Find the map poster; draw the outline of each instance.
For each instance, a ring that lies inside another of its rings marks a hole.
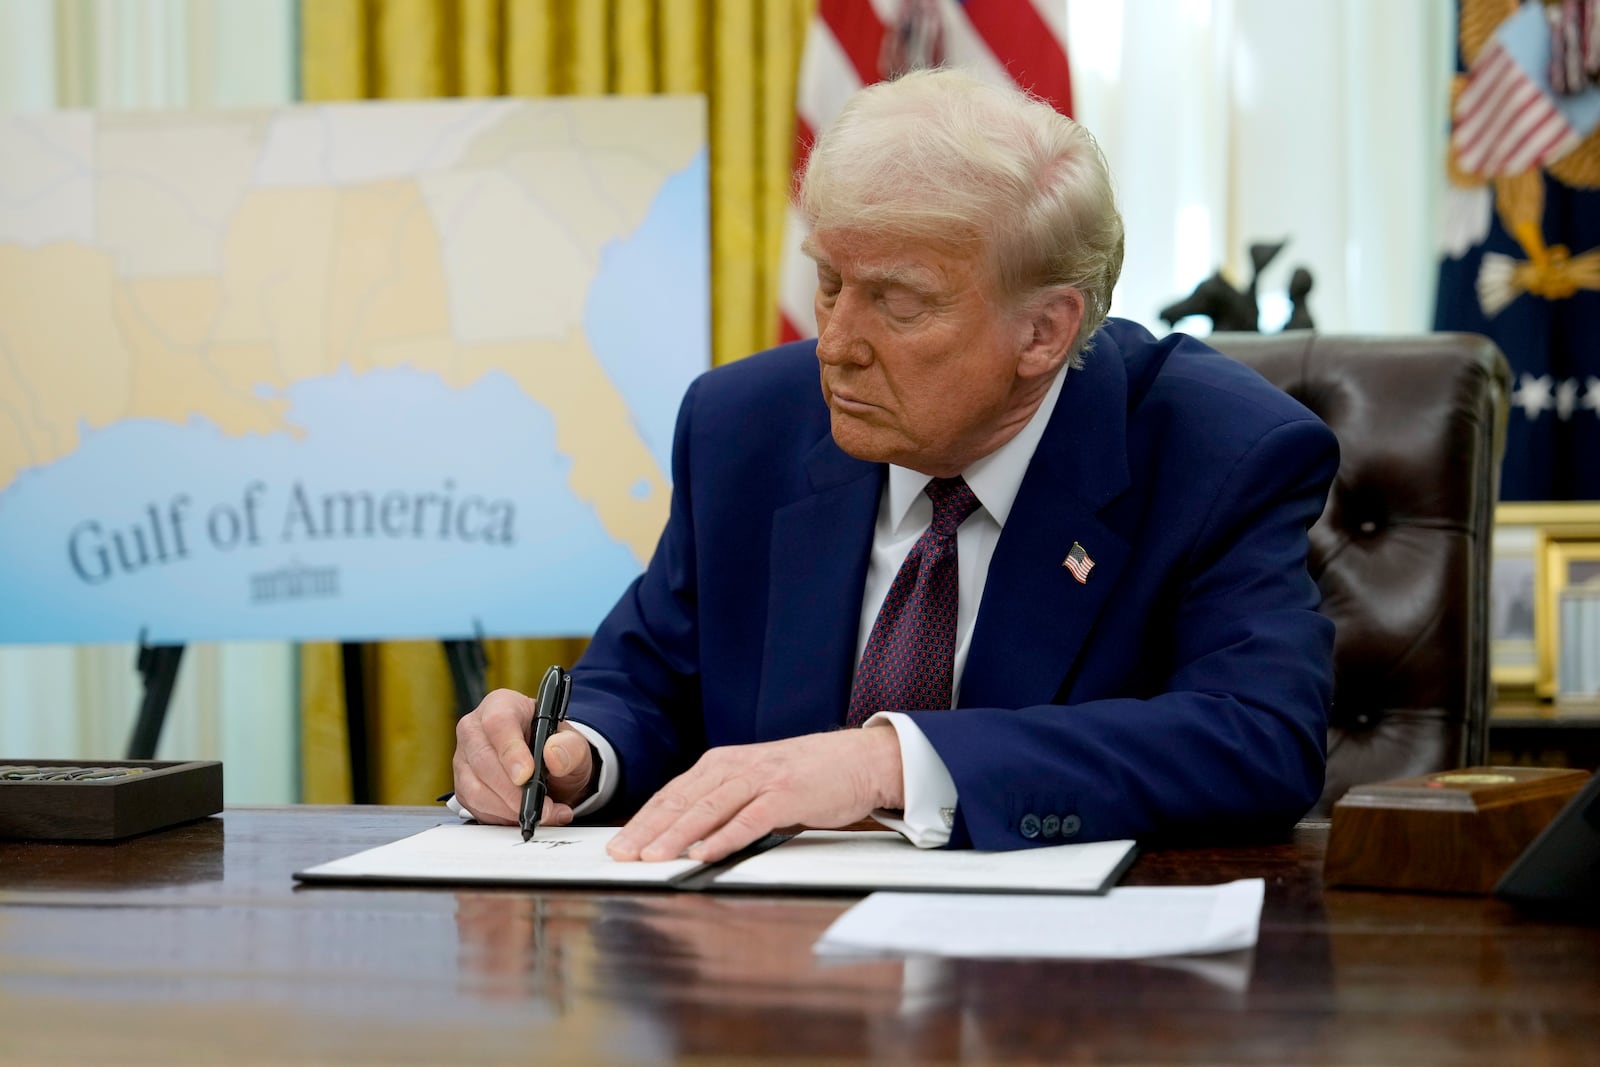
[[[221,113],[0,115],[0,643],[393,638],[588,634],[648,560],[668,512],[670,447],[677,406],[690,380],[709,365],[708,170],[701,98],[371,103]]]

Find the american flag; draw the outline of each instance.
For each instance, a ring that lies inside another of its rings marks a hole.
[[[1064,31],[1066,5],[1060,0],[820,0],[808,33],[799,77],[794,162],[795,173],[802,171],[816,132],[827,127],[853,92],[864,86],[910,69],[943,63],[965,68],[994,80],[1013,82],[1070,115],[1071,95]],[[816,281],[814,264],[798,250],[806,232],[800,217],[791,208],[786,224],[785,247],[779,282],[780,340],[787,341],[816,335],[813,302]]]
[[[1600,123],[1592,95],[1588,100],[1552,88],[1551,76],[1566,65],[1553,55],[1553,42],[1565,36],[1557,31],[1564,20],[1560,9],[1524,4],[1497,26],[1493,36],[1467,70],[1464,86],[1455,101],[1451,145],[1457,167],[1466,174],[1489,178],[1518,175],[1553,164],[1574,150]]]
[[[1582,139],[1556,104],[1553,93],[1525,70],[1503,44],[1494,42],[1468,75],[1468,81],[1456,104],[1453,140],[1459,166],[1467,173],[1485,176],[1518,175],[1532,168],[1547,166],[1572,150]]]
[[[1089,573],[1096,566],[1094,562],[1078,542],[1074,542],[1063,564],[1080,584],[1086,584]]]

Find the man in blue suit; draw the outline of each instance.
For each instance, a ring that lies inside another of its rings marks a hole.
[[[545,821],[632,816],[610,845],[618,859],[719,858],[779,827],[845,825],[871,815],[922,845],[1001,849],[1136,836],[1234,833],[1286,826],[1311,806],[1322,787],[1333,634],[1306,568],[1307,528],[1320,514],[1337,461],[1333,434],[1284,393],[1198,342],[1104,318],[1122,260],[1122,228],[1103,158],[1085,130],[1040,102],[953,71],[928,71],[864,89],[813,148],[799,196],[818,273],[817,341],[784,346],[703,375],[685,396],[676,431],[671,515],[650,566],[613,609],[575,670],[570,722],[545,748],[552,781]],[[460,723],[455,768],[458,800],[481,820],[512,823],[531,762],[526,740],[534,702],[500,690]]]

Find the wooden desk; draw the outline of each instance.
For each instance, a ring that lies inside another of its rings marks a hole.
[[[291,871],[414,832],[440,820],[437,809],[307,808],[229,810],[225,816],[110,846],[0,843],[0,1063],[389,1063],[856,1062],[1360,1064],[1600,1063],[1600,930],[1525,919],[1497,900],[1320,889],[1324,828],[1302,827],[1291,842],[1270,847],[1154,852],[1140,858],[1127,881],[1142,884],[1207,883],[1254,875],[1268,880],[1261,939],[1253,954],[1133,963],[1001,961],[818,962],[809,947],[848,899],[668,893],[296,888]]]

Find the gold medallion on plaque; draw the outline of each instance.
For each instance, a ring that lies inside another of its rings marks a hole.
[[[1436,776],[1432,779],[1433,783],[1445,785],[1467,786],[1494,785],[1513,783],[1517,781],[1515,777],[1503,774],[1485,773],[1448,773]]]

